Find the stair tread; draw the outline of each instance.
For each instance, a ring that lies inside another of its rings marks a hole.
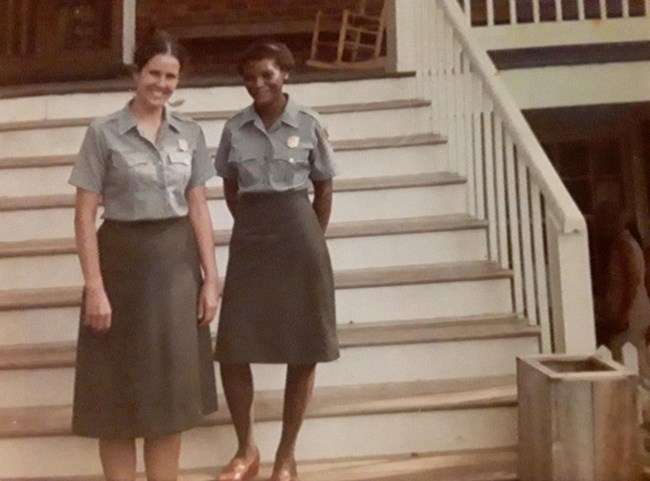
[[[334,272],[335,287],[340,289],[431,283],[469,281],[510,278],[512,272],[499,268],[496,264],[486,261],[470,261],[432,264],[342,270]],[[30,308],[61,307],[70,307],[79,305],[81,297],[81,286],[27,289],[17,289],[0,291],[0,310],[10,310]]]
[[[495,448],[440,452],[425,452],[330,459],[324,460],[300,460],[300,476],[303,481],[384,481],[432,481],[516,481],[517,451],[515,447]],[[215,465],[203,468],[182,470],[180,479],[184,481],[215,481]],[[11,478],[4,481],[103,481],[103,476],[59,476],[23,479]],[[272,463],[266,463],[262,465],[257,479],[267,479],[271,474]],[[145,476],[139,476],[135,481],[145,481]]]
[[[479,378],[340,386],[317,387],[307,417],[312,418],[429,411],[492,407],[514,407],[516,403],[516,382],[514,376],[486,376]],[[33,407],[0,408],[0,438],[63,435],[70,434],[71,406],[37,406]],[[257,422],[276,421],[282,419],[283,390],[256,392],[255,410]],[[206,417],[204,422],[206,426],[230,424],[228,410],[224,408]]]
[[[540,330],[538,326],[532,326],[510,313],[500,315],[484,315],[453,319],[429,319],[409,320],[375,323],[354,323],[338,326],[339,338],[341,348],[423,343],[499,339],[522,337],[538,337]],[[76,342],[65,342],[0,346],[0,370],[73,367],[75,361],[76,351]]]
[[[335,152],[379,148],[401,147],[410,146],[433,145],[446,142],[446,138],[437,134],[412,134],[414,135],[374,138],[336,140],[332,140],[332,144]],[[0,158],[0,169],[39,167],[72,166],[76,159],[76,154],[70,154],[68,155],[60,155],[44,156]]]
[[[399,188],[422,187],[440,185],[460,184],[464,182],[464,178],[456,174],[447,172],[439,172],[435,173],[413,174],[404,175],[373,177],[367,177],[356,179],[342,179],[334,181],[334,192],[340,192],[384,189],[391,188]],[[75,199],[75,194],[54,194],[52,195],[20,196],[8,196],[0,197],[0,211],[29,210],[36,209],[69,208],[74,207]],[[208,199],[223,199],[223,187],[208,187],[207,191]]]
[[[487,222],[475,218],[466,214],[449,214],[451,215],[430,216],[411,218],[370,220],[364,221],[352,221],[333,223],[329,226],[326,235],[328,239],[381,235],[477,229],[486,227]],[[10,257],[67,254],[71,254],[76,252],[75,242],[73,238],[53,238],[49,239],[36,239],[24,241],[8,241],[0,242],[0,258]],[[216,245],[228,245],[231,233],[230,229],[215,230],[215,239]]]
[[[468,261],[408,266],[400,266],[380,268],[354,269],[335,273],[335,283],[337,288],[355,288],[388,285],[396,285],[474,280],[509,278],[511,274],[510,271],[499,268],[496,264],[486,261]]]
[[[431,105],[429,100],[415,99],[401,99],[360,103],[337,104],[312,107],[314,110],[321,114],[347,113],[352,112],[425,107]],[[96,117],[78,117],[74,118],[65,118],[10,122],[0,123],[0,132],[7,132],[23,130],[44,129],[75,127],[85,127],[93,121]],[[220,110],[216,111],[179,112],[197,121],[208,120],[227,120],[240,110]]]

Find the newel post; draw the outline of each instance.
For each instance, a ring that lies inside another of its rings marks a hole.
[[[551,323],[554,352],[574,354],[592,354],[596,348],[594,316],[587,231],[585,230],[567,233],[560,231],[557,221],[549,215],[547,219],[547,242],[549,266],[549,284],[551,299]]]

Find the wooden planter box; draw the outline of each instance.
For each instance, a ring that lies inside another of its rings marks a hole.
[[[634,481],[641,479],[642,471],[640,454],[639,427],[636,403],[637,389],[637,376],[616,363],[589,356],[548,355],[524,357],[517,360],[519,431],[518,480],[523,481]]]

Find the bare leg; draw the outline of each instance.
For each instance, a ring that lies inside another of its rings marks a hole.
[[[104,474],[106,481],[134,481],[136,468],[136,451],[134,439],[99,439],[99,452]]]
[[[305,415],[306,410],[312,395],[315,381],[316,364],[301,364],[297,365],[288,365],[287,371],[283,415],[283,427],[281,439],[277,450],[273,472],[272,480],[290,481],[297,478],[295,454],[296,441]]]
[[[254,392],[252,372],[249,364],[239,363],[220,363],[220,369],[224,392],[236,433],[238,442],[238,449],[229,465],[225,467],[219,478],[221,480],[235,480],[242,479],[241,472],[247,472],[256,473],[259,462],[259,452],[253,436],[253,404]]]
[[[144,457],[147,481],[177,481],[179,469],[179,460],[181,441],[181,433],[145,439],[144,444]]]

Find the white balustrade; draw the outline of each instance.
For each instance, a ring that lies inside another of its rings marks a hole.
[[[515,312],[541,328],[543,352],[592,353],[595,344],[586,223],[496,71],[484,48],[476,43],[466,17],[456,0],[417,0],[417,19],[435,31],[425,36],[418,53],[418,71],[420,75],[420,94],[430,95],[436,127],[448,137],[450,157],[449,169],[467,177],[468,207],[472,214],[489,221],[487,230],[489,259],[512,273],[512,299]],[[512,0],[510,11],[517,10]]]
[[[650,0],[621,0],[620,3],[606,0],[459,0],[463,10],[466,14],[465,21],[471,25],[493,27],[504,23],[504,19],[498,17],[504,13],[503,7],[507,5],[508,18],[507,23],[513,25],[523,23],[531,23],[535,24],[547,22],[583,21],[596,18],[601,20],[622,18],[626,19],[636,16],[650,16]],[[481,8],[474,11],[485,11],[483,16],[472,16],[472,4]],[[554,9],[554,16],[544,15],[545,7]],[[530,12],[530,14],[518,18],[518,12]],[[567,10],[576,14],[567,15]],[[637,7],[631,9],[631,4]]]

